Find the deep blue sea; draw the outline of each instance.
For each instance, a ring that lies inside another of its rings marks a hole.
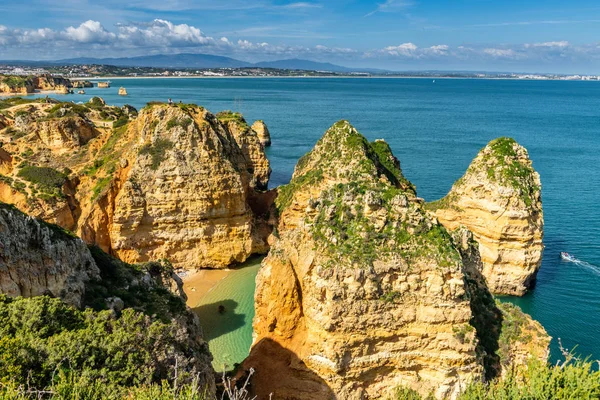
[[[502,136],[510,136],[526,147],[542,180],[545,218],[545,253],[536,288],[524,298],[508,298],[542,323],[553,338],[552,355],[558,357],[557,338],[561,338],[564,346],[580,354],[600,358],[600,82],[442,79],[397,79],[254,78],[250,79],[114,79],[111,89],[86,89],[87,95],[56,96],[76,101],[87,101],[93,95],[100,95],[110,104],[130,104],[139,108],[151,100],[172,100],[201,104],[213,112],[228,109],[242,112],[251,124],[255,119],[264,119],[271,132],[273,144],[267,151],[273,170],[271,186],[288,183],[297,159],[311,149],[327,128],[339,119],[347,119],[369,139],[386,138],[401,163],[404,174],[416,185],[419,195],[429,201],[444,196],[455,180],[461,176],[477,153],[489,140]],[[559,260],[559,251],[571,252],[584,263],[568,263]],[[119,86],[127,87],[129,97],[119,97],[117,91]]]

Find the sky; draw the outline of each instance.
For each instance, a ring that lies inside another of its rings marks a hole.
[[[198,53],[221,55],[252,62],[296,58],[327,62],[353,67],[377,68],[401,71],[410,70],[458,70],[600,74],[600,0],[378,0],[306,0],[224,0],[0,0],[0,60],[53,60],[77,57],[126,57],[155,54]]]

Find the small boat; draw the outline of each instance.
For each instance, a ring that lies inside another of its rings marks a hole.
[[[85,91],[84,90],[80,90],[76,93],[81,94],[85,94]]]
[[[561,252],[560,255],[561,259],[572,262],[576,261],[576,258],[570,254],[566,252]]]

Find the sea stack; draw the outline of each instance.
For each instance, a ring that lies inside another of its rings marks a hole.
[[[539,175],[533,168],[526,149],[512,139],[503,137],[492,141],[478,154],[463,177],[456,182],[446,197],[428,205],[440,222],[449,230],[454,230],[462,225],[472,231],[475,239],[479,244],[483,267],[483,274],[491,291],[498,294],[524,295],[534,282],[541,264],[543,249],[543,228],[544,224],[541,197],[541,184]]]
[[[120,87],[118,93],[118,95],[123,96],[127,96],[128,94],[125,88],[124,87]]]
[[[253,131],[257,133],[260,143],[265,147],[267,147],[271,145],[271,140],[270,133],[265,123],[261,120],[256,120],[253,124],[251,128]]]
[[[259,398],[267,398],[272,391],[274,398],[297,399],[353,399],[374,398],[389,395],[399,386],[410,386],[424,394],[434,392],[438,398],[455,397],[465,383],[484,375],[475,329],[469,322],[473,316],[470,303],[470,288],[466,285],[461,257],[446,229],[428,217],[412,184],[403,177],[398,161],[384,141],[370,143],[346,121],[340,121],[329,129],[311,152],[300,159],[290,183],[280,188],[277,202],[280,218],[273,245],[258,274],[255,298],[254,344],[244,366],[256,369],[254,387]]]

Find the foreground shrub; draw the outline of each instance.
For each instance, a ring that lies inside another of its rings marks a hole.
[[[78,310],[63,303],[59,300],[45,296],[13,299],[2,295],[0,299],[0,382],[4,384],[29,385],[39,388],[49,386],[58,371],[71,371],[84,379],[124,386],[147,384],[174,377],[177,364],[184,371],[193,364],[192,358],[205,351],[204,347],[194,348],[193,343],[182,336],[174,324],[161,322],[133,309],[125,309],[118,317],[111,311]]]
[[[503,379],[499,378],[489,383],[479,382],[470,383],[458,400],[535,400],[600,399],[600,371],[594,369],[594,363],[574,358],[570,358],[562,364],[554,366],[537,361],[531,361],[528,365],[509,372]],[[403,388],[399,388],[394,400],[418,400],[423,399],[416,392]]]

